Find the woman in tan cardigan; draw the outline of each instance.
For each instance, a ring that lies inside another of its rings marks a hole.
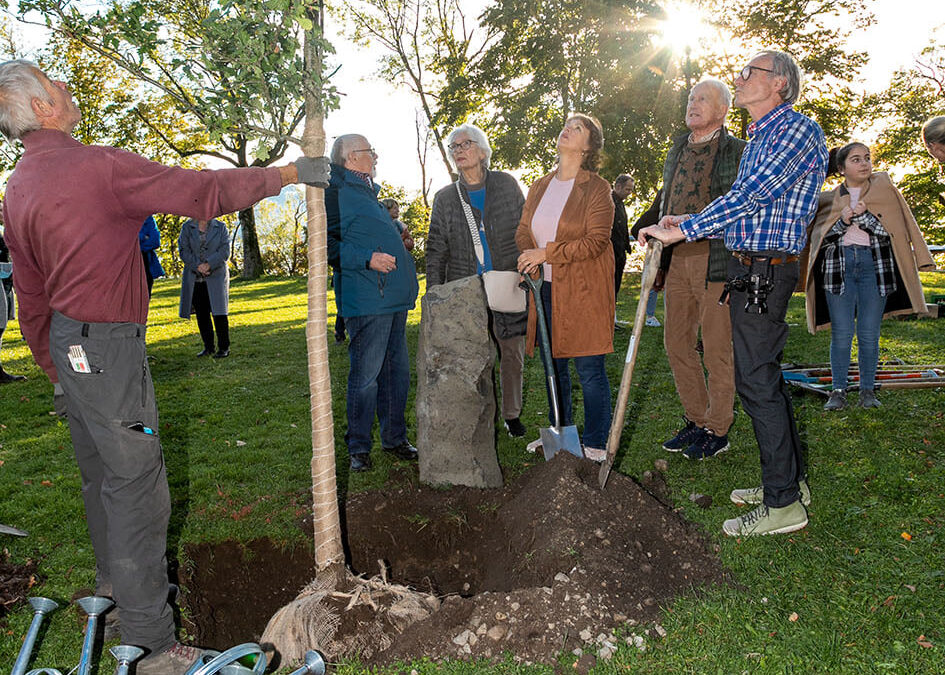
[[[858,341],[859,405],[867,408],[880,406],[874,392],[880,327],[883,316],[927,312],[918,270],[935,269],[934,262],[908,205],[885,172],[873,172],[868,148],[860,143],[851,143],[831,153],[830,169],[845,177],[844,182],[832,191],[822,193],[818,212],[811,231],[806,286],[807,323],[810,333],[832,326],[830,354],[833,388],[824,410],[839,410],[845,407],[854,322]]]
[[[541,296],[547,319],[559,398],[561,424],[572,425],[569,362],[573,358],[581,384],[584,402],[584,422],[583,441],[586,457],[602,462],[611,420],[610,387],[604,364],[604,355],[613,351],[613,335],[615,300],[613,291],[614,259],[610,236],[614,213],[614,205],[609,184],[597,174],[603,137],[599,121],[585,115],[575,114],[568,119],[556,142],[560,161],[556,169],[533,184],[528,193],[516,235],[516,243],[521,251],[517,267],[520,272],[534,275],[541,268],[543,275]],[[534,352],[537,316],[532,305],[529,310],[526,344],[530,356]],[[541,444],[537,441],[528,446],[532,452]],[[553,411],[549,410],[549,419],[553,420]]]

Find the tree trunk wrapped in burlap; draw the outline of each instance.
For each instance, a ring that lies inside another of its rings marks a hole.
[[[503,483],[496,453],[495,419],[496,405],[493,371],[495,348],[489,333],[485,295],[480,278],[473,276],[430,288],[421,301],[422,314],[417,360],[416,414],[417,418],[420,481],[436,485],[461,485],[480,488],[500,488]]]

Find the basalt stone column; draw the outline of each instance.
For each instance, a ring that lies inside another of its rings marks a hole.
[[[502,487],[502,479],[495,448],[495,386],[492,377],[495,349],[489,334],[484,290],[478,277],[474,276],[430,288],[421,301],[422,314],[417,359],[416,415],[417,419],[420,481],[436,485],[460,485],[482,488]]]

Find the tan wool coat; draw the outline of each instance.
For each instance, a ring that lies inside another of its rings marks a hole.
[[[867,209],[878,218],[890,236],[897,273],[897,290],[887,297],[884,317],[905,314],[928,314],[918,271],[935,270],[935,264],[927,245],[912,213],[902,195],[885,172],[874,172],[869,179],[869,187],[860,198],[866,205]],[[822,284],[823,278],[819,253],[825,234],[840,217],[841,210],[849,204],[849,194],[842,194],[839,186],[833,190],[821,193],[818,211],[810,233],[806,270],[806,309],[808,330],[812,333],[831,326]]]
[[[614,287],[614,258],[610,235],[615,209],[609,184],[595,173],[580,169],[560,218],[555,239],[546,246],[546,262],[552,265],[553,292],[551,317],[553,357],[558,358],[598,355],[612,352],[615,304]],[[516,234],[516,243],[520,251],[537,247],[531,224],[532,218],[555,172],[553,172],[535,182],[529,190]],[[529,303],[528,327],[526,343],[529,355],[535,353],[537,317],[533,303]]]

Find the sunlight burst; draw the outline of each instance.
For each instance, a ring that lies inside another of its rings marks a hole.
[[[660,28],[661,41],[676,53],[687,53],[696,50],[701,40],[709,35],[709,26],[707,18],[699,7],[688,3],[680,2],[672,2],[665,5],[665,18]]]

